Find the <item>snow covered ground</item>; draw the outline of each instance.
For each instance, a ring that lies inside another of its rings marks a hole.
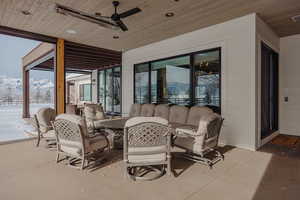
[[[26,133],[25,135],[25,130],[28,131],[32,131],[33,127],[29,124],[26,123],[22,118],[22,104],[18,104],[20,105],[0,105],[0,142],[14,140],[27,138],[29,137]],[[37,112],[38,109],[44,107],[49,107],[49,106],[53,107],[53,105],[43,104],[31,104],[30,107],[30,111],[31,115],[32,115]]]

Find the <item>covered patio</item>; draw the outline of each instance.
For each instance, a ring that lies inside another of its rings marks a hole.
[[[0,164],[0,199],[70,199],[74,200],[89,199],[202,200],[298,200],[300,195],[300,123],[299,119],[300,105],[299,59],[300,45],[300,0],[266,0],[245,2],[241,0],[203,1],[183,0],[153,1],[104,1],[92,0],[84,2],[61,0],[57,3],[53,1],[24,0],[0,2],[0,12],[4,14],[0,21],[0,33],[37,40],[43,42],[23,58],[23,118],[30,118],[29,106],[30,102],[29,90],[30,70],[54,71],[55,107],[48,112],[44,133],[53,136],[37,142],[30,140],[0,145],[0,157],[4,160]],[[76,77],[68,84],[66,73],[82,73],[90,76],[89,82],[82,83],[80,94],[84,105],[83,113],[67,114],[66,104],[70,102],[68,94],[75,93],[70,87],[75,85]],[[151,181],[133,181],[125,178],[142,179],[149,172],[160,171],[159,178]],[[209,162],[212,151],[217,158],[216,162]],[[37,125],[38,136],[41,136],[41,126]],[[149,170],[140,176],[137,171]],[[38,116],[35,123],[39,124]]]

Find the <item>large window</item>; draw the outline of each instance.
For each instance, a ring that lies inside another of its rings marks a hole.
[[[119,67],[115,67],[108,69],[102,70],[98,72],[98,102],[102,104],[106,112],[111,113],[120,113],[121,111],[121,68]]]
[[[83,84],[79,85],[80,89],[79,88],[80,92],[79,90],[80,94],[80,101],[91,101],[91,84]]]
[[[191,106],[194,105],[199,105],[212,107],[216,112],[220,112],[220,97],[221,92],[220,88],[221,82],[221,48],[213,49],[170,58],[156,61],[151,61],[146,63],[136,64],[134,70],[135,71],[134,76],[135,81],[134,88],[134,99],[135,103],[161,103],[187,105]]]

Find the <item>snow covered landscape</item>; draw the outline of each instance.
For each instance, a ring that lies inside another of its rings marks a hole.
[[[0,142],[13,140],[22,139],[29,137],[24,131],[32,131],[33,127],[22,119],[22,79],[18,78],[12,78],[4,76],[0,76]],[[38,80],[34,79],[30,79],[30,110],[31,116],[36,113],[39,108],[44,107],[53,106],[53,82],[48,79],[42,79]]]

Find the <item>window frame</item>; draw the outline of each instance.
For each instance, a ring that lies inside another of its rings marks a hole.
[[[104,71],[104,87],[106,91],[106,84],[107,74],[107,70],[113,69],[112,70],[112,74],[114,74],[115,70],[115,68],[120,68],[120,112],[116,112],[114,108],[114,98],[112,98],[112,111],[106,111],[106,92],[104,92],[103,101],[102,105],[105,112],[106,113],[110,115],[121,115],[122,111],[122,67],[121,65],[117,65],[117,66],[108,67],[100,70],[97,70],[97,102],[100,103],[100,96],[99,92],[100,86],[100,72]],[[112,84],[112,88],[114,94],[114,77],[113,75]]]
[[[217,48],[212,48],[184,54],[158,59],[134,64],[133,77],[133,85],[134,89],[133,98],[133,102],[136,103],[136,85],[135,75],[137,70],[135,69],[140,65],[147,64],[148,66],[148,94],[149,98],[147,103],[151,103],[152,96],[151,93],[151,63],[156,62],[174,59],[181,57],[188,56],[190,57],[190,67],[191,65],[190,74],[190,97],[192,100],[190,105],[187,106],[191,106],[195,105],[195,87],[196,83],[195,70],[195,55],[214,51],[218,51],[219,53],[220,66],[219,79],[219,88],[220,104],[216,112],[221,113],[222,101],[222,47],[215,47]]]

